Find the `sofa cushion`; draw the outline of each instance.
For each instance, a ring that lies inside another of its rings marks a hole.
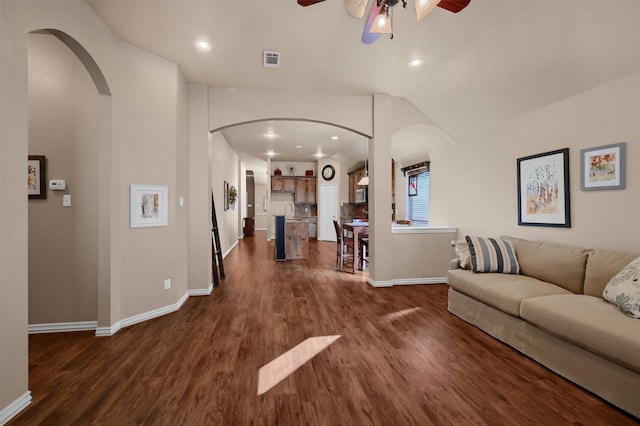
[[[598,297],[602,297],[604,289],[608,282],[630,262],[637,257],[635,255],[618,252],[602,250],[594,250],[589,253],[586,268],[584,288],[584,294]]]
[[[606,286],[603,292],[603,296],[605,300],[621,309],[626,315],[632,318],[640,318],[640,256],[625,266],[619,273],[614,276]]]
[[[526,240],[512,237],[500,237],[513,243],[520,266],[520,273],[547,282],[560,286],[574,293],[583,293],[586,261],[590,250],[561,245],[548,242]]]
[[[459,267],[462,269],[467,269],[467,270],[471,269],[471,255],[469,249],[468,243],[464,240],[452,240],[451,244],[454,248],[457,258]]]
[[[448,271],[447,276],[448,284],[457,291],[489,305],[513,316],[520,316],[520,304],[523,299],[553,294],[571,294],[570,292],[560,287],[522,275],[509,275],[497,273],[475,274],[471,271],[457,269]]]
[[[487,273],[494,272],[513,274],[519,274],[519,267],[515,252],[512,245],[509,241],[493,238],[475,237],[466,235],[465,239],[468,244],[471,257],[471,269],[475,272]]]
[[[627,317],[616,307],[597,297],[582,295],[568,295],[554,295],[538,297],[523,300],[521,304],[521,317],[530,323],[563,339],[640,373],[640,329],[640,321]]]

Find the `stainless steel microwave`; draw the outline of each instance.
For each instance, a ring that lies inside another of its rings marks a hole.
[[[367,198],[368,194],[368,189],[366,188],[357,188],[355,191],[355,202],[358,203],[366,203],[368,202]]]

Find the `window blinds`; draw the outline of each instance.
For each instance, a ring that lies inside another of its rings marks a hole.
[[[429,205],[430,183],[430,171],[425,171],[417,174],[417,196],[407,196],[407,218],[415,222],[429,222]]]

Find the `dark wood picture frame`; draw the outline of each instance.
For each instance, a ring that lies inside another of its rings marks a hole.
[[[224,192],[223,196],[224,200],[224,211],[225,211],[229,210],[230,206],[229,205],[229,183],[226,181],[224,181],[223,192]]]
[[[418,175],[413,174],[415,175],[410,175],[408,178],[408,196],[417,196],[418,194]]]
[[[46,157],[43,155],[28,155],[28,166],[27,170],[28,178],[28,185],[27,189],[28,193],[28,199],[46,199],[47,194],[46,187]]]
[[[569,148],[557,150],[529,156],[517,159],[518,225],[531,226],[560,227],[571,228],[570,203],[569,166]]]

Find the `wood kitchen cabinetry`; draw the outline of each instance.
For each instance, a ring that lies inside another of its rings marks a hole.
[[[349,181],[349,203],[356,203],[356,190],[362,187],[357,185],[361,178],[365,176],[365,170],[364,166],[363,166],[348,173]]]
[[[316,181],[315,177],[311,178],[305,178],[299,177],[295,179],[295,196],[294,200],[296,205],[312,205],[316,204]]]
[[[309,259],[309,223],[301,220],[296,220],[294,221],[287,221],[285,225],[285,251],[287,260],[298,259]]]
[[[293,193],[296,189],[296,177],[272,176],[271,179],[271,192],[288,192]]]

